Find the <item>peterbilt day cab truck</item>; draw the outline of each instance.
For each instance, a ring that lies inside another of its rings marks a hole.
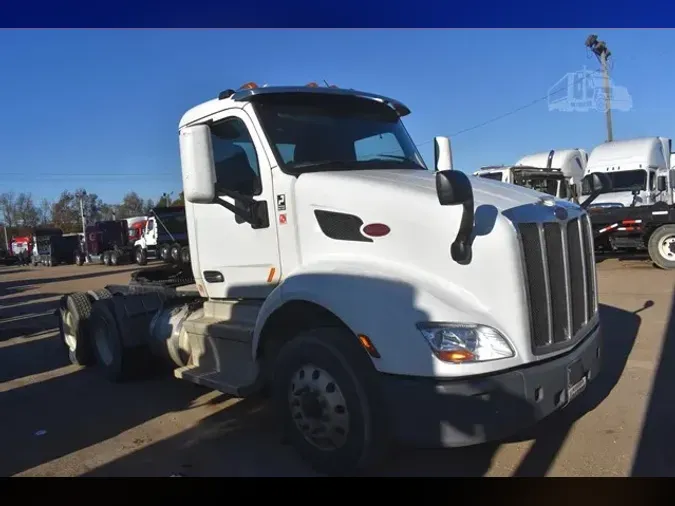
[[[270,393],[284,436],[315,469],[327,473],[352,473],[374,464],[394,442],[451,447],[502,439],[564,407],[600,374],[601,340],[594,258],[589,220],[582,207],[523,188],[468,176],[452,169],[449,139],[435,138],[435,171],[428,169],[401,121],[411,111],[396,99],[352,90],[311,87],[257,87],[252,84],[229,91],[186,112],[179,124],[181,162],[193,280],[183,286],[135,283],[64,296],[59,310],[62,341],[73,363],[95,364],[110,381],[128,380],[148,368],[148,357],[165,357],[177,377],[239,397]],[[596,193],[602,189],[602,177],[594,178]]]

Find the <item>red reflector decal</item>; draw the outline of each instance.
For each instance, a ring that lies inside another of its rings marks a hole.
[[[387,225],[378,223],[374,223],[366,225],[363,229],[363,233],[368,236],[373,237],[381,237],[386,235],[390,232],[390,228]]]

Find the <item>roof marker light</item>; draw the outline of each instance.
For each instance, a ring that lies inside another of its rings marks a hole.
[[[241,90],[254,89],[258,88],[257,84],[253,82],[248,82],[240,87],[239,89]]]
[[[313,82],[311,82],[306,85],[306,86],[311,88],[315,88],[318,87],[317,83]]]

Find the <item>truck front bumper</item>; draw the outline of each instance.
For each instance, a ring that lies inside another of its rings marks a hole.
[[[490,375],[456,380],[445,380],[387,375],[381,375],[381,386],[394,438],[400,442],[418,447],[460,447],[505,439],[535,424],[552,413],[564,407],[599,374],[601,363],[602,336],[598,324],[585,338],[570,351],[552,359]]]

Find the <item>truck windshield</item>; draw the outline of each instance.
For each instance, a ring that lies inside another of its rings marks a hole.
[[[353,96],[335,96],[315,94],[282,94],[256,97],[256,111],[269,141],[274,150],[281,169],[292,174],[314,171],[361,169],[384,169],[399,168],[421,170],[427,169],[413,142],[395,111],[385,104]]]
[[[554,196],[558,196],[557,193],[559,181],[563,181],[563,177],[549,176],[523,175],[515,175],[514,182],[516,185],[521,186]]]
[[[502,172],[494,172],[490,173],[487,173],[479,174],[478,177],[483,178],[499,181],[502,181]]]
[[[612,192],[642,190],[646,189],[647,172],[644,170],[626,170],[628,171],[605,172],[606,175],[610,178],[612,185]],[[587,195],[591,193],[589,184],[584,180],[582,195]]]

